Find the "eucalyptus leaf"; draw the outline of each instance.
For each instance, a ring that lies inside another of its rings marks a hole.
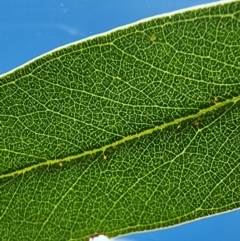
[[[4,240],[85,240],[97,234],[105,234],[112,237],[127,233],[171,226],[205,216],[238,208],[240,207],[240,23],[240,1],[229,1],[167,15],[159,16],[57,49],[38,58],[0,77],[0,218],[0,237]]]

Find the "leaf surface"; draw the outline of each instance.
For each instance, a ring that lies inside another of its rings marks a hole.
[[[240,204],[240,80],[240,1],[234,1],[151,19],[109,33],[70,45],[47,54],[5,75],[0,76],[0,191],[0,236],[5,240],[87,240],[90,236],[102,233],[111,237],[130,232],[165,227],[216,213],[239,208]]]

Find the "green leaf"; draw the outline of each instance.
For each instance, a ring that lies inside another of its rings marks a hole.
[[[70,45],[47,54],[0,77],[0,188],[1,192],[0,205],[0,237],[4,240],[86,240],[93,235],[103,233],[111,237],[130,232],[165,227],[209,215],[240,207],[240,34],[240,1],[220,3],[203,8],[151,19],[96,37]]]

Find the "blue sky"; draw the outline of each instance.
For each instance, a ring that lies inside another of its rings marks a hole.
[[[145,1],[133,0],[106,0],[102,1],[96,0],[73,0],[69,1],[65,0],[60,1],[54,0],[45,1],[37,0],[0,0],[0,75],[48,51],[65,44],[126,24],[154,15],[204,3],[213,2],[209,0],[187,0],[183,1],[177,0],[149,0]],[[124,240],[138,241],[142,240],[157,241],[157,240],[166,241],[174,240],[195,241],[202,240],[207,241],[214,240],[223,241],[227,240],[236,241],[240,240],[240,210],[203,219],[175,227],[166,229],[159,231],[149,232],[124,237]]]

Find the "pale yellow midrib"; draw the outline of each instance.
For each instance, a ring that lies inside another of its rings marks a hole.
[[[240,96],[236,97],[231,98],[233,99],[228,99],[222,102],[216,103],[212,106],[205,109],[200,110],[198,113],[192,114],[184,117],[178,118],[173,121],[160,125],[133,135],[127,136],[117,141],[99,148],[83,152],[83,153],[59,159],[50,160],[36,164],[33,165],[13,172],[0,175],[0,179],[1,179],[14,176],[14,175],[23,174],[32,170],[39,167],[52,165],[69,161],[89,155],[96,154],[97,152],[101,152],[104,153],[108,148],[115,147],[127,141],[142,137],[142,136],[151,134],[153,132],[158,130],[162,130],[168,127],[179,124],[179,123],[192,119],[196,119],[205,114],[224,106],[228,104],[233,103],[234,104],[240,100]]]

